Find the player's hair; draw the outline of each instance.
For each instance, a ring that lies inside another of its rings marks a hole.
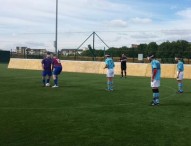
[[[182,57],[180,55],[176,55],[175,58],[178,58],[176,59],[181,60]]]
[[[55,53],[52,54],[54,55],[52,56],[57,57],[57,54]]]
[[[149,56],[148,54],[148,58],[153,58],[151,59],[155,58],[155,55],[154,54],[150,54]]]

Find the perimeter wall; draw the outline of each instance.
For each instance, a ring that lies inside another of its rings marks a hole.
[[[62,60],[61,62],[63,66],[63,72],[74,72],[87,73],[104,74],[106,73],[106,69],[103,69],[105,65],[104,62],[86,61],[74,61]],[[11,58],[9,63],[8,68],[13,69],[17,69],[36,70],[42,70],[41,61],[41,59],[25,59]],[[150,64],[142,63],[127,63],[127,75],[132,76],[141,76],[150,77],[151,75],[151,68]],[[175,78],[176,76],[176,64],[161,64],[161,76],[164,78]],[[191,79],[191,65],[184,65],[185,70],[184,73],[184,78],[187,79]],[[121,74],[120,63],[121,62],[115,62],[115,73],[116,75],[120,75]]]

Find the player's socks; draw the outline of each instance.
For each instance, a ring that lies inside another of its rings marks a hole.
[[[183,84],[182,83],[178,83],[179,92],[183,92]]]
[[[107,81],[107,90],[110,90],[110,83],[111,82]]]
[[[45,79],[42,80],[44,87],[45,85]]]
[[[57,77],[55,80],[54,78],[54,83],[57,87],[58,81]]]
[[[110,85],[110,90],[113,90],[113,82],[111,80]]]
[[[156,100],[157,96],[156,93],[153,93],[153,103],[156,104]]]
[[[58,85],[58,77],[56,77],[56,85]]]
[[[156,94],[156,103],[159,104],[160,103],[159,96],[161,94],[157,93]]]
[[[47,83],[51,82],[50,81],[50,79],[47,79]]]

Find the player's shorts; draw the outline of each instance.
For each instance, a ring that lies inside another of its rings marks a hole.
[[[59,67],[55,67],[53,71],[53,75],[59,75],[62,71],[62,67],[60,65]]]
[[[153,80],[153,82],[151,82],[151,87],[153,88],[157,87],[156,88],[160,87],[160,80]]]
[[[125,65],[121,65],[121,70],[126,70],[126,66]]]
[[[183,80],[183,72],[180,72],[179,75],[180,76],[176,79],[179,80]],[[177,70],[177,74],[178,76],[178,72]]]
[[[108,69],[107,71],[107,75],[105,76],[110,77],[114,77],[114,69]]]
[[[46,71],[45,69],[42,73],[43,78],[44,77],[48,75],[48,76],[52,76],[52,72],[50,71]]]

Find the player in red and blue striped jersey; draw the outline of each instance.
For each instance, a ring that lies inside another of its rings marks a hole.
[[[52,86],[53,88],[58,87],[58,76],[62,71],[62,65],[60,59],[59,60],[56,54],[54,54],[53,57],[52,66],[53,74],[54,86]]]

